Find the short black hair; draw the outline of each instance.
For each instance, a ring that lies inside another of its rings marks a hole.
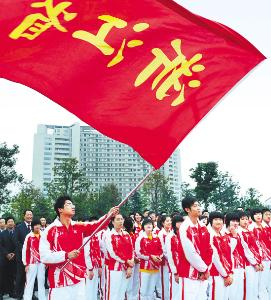
[[[239,217],[239,222],[241,218],[245,217],[249,218],[250,215],[251,214],[246,211],[241,211],[238,213]]]
[[[144,231],[144,226],[148,224],[154,225],[153,224],[153,223],[151,219],[149,218],[144,218],[144,219],[142,223],[142,227]]]
[[[263,208],[262,210],[262,214],[264,214],[266,212],[271,212],[271,210],[268,208]]]
[[[175,234],[177,234],[177,232],[176,223],[183,222],[184,220],[183,216],[176,214],[172,219],[172,228]]]
[[[214,211],[210,213],[209,216],[209,221],[212,226],[212,224],[214,219],[218,219],[216,218],[222,219],[222,220],[224,224],[224,215],[219,211]]]
[[[134,223],[132,218],[130,217],[125,217],[124,222],[124,227],[128,233],[129,233],[133,232],[134,228]]]
[[[148,214],[149,217],[152,213],[153,214],[158,215],[153,211],[149,211]]]
[[[148,212],[149,212],[149,209],[145,209],[143,212],[143,213]]]
[[[185,213],[187,214],[186,210],[185,210],[186,208],[190,209],[194,204],[195,202],[199,202],[198,201],[195,197],[189,196],[185,196],[187,197],[183,198],[182,203],[182,207]]]
[[[262,214],[262,209],[260,208],[255,208],[251,210],[251,217],[254,222],[255,222],[255,220],[254,215],[260,213]]]
[[[32,212],[33,215],[33,211],[30,209],[25,209],[23,213],[23,217],[24,216],[27,214],[25,213],[29,211]]]
[[[116,216],[121,215],[123,218],[124,220],[125,216],[121,213],[119,211],[119,213],[111,217],[111,221],[113,222],[115,220]]]
[[[167,218],[171,218],[170,215],[166,215],[168,214],[164,215],[160,215],[158,219],[157,225],[160,229],[164,226],[163,225]]]
[[[63,195],[63,196],[58,197],[54,205],[54,209],[58,217],[59,216],[60,216],[59,210],[60,208],[64,208],[64,205],[66,200],[71,200],[69,201],[73,200],[67,195]]]
[[[31,228],[33,232],[34,230],[34,226],[38,225],[42,225],[41,224],[39,219],[34,219],[31,223]]]
[[[202,214],[206,212],[208,212],[209,213],[207,209],[204,209],[202,212]]]
[[[6,223],[10,220],[12,219],[15,223],[15,218],[13,216],[9,216],[5,218]]]
[[[134,212],[134,218],[136,214],[139,214],[143,220],[143,214],[141,212],[137,211]]]
[[[230,224],[230,221],[238,221],[238,222],[240,221],[239,214],[235,212],[229,212],[231,213],[227,213],[225,219],[225,223],[227,228]]]

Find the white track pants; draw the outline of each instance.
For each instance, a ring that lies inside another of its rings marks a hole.
[[[128,300],[138,300],[139,290],[139,272],[140,264],[135,264],[134,268],[133,269],[133,273],[128,285],[126,293],[127,299]]]
[[[108,266],[104,264],[102,267],[102,271],[101,286],[100,288],[101,292],[101,297],[100,295],[101,300],[106,300],[107,292],[106,287],[107,289],[106,283],[107,285],[107,272]]]
[[[161,266],[160,271],[160,276],[162,291],[162,299],[165,300],[169,300],[169,269],[167,265],[163,265],[165,266]]]
[[[194,280],[186,278],[180,278],[180,291],[181,295],[180,299],[183,300],[206,300],[207,298],[207,292],[208,282],[207,280],[203,281],[199,280]]]
[[[159,278],[159,272],[153,273],[140,272],[139,274],[140,278],[140,285],[139,300],[151,300],[155,299],[154,294],[156,284]]]
[[[264,270],[261,272],[259,272],[259,300],[270,300],[271,298],[271,286],[270,265],[270,261],[263,261]]]
[[[212,276],[209,278],[210,286],[209,296],[208,299],[211,300],[228,300],[229,296],[229,287],[226,287],[224,284],[224,279],[220,276]]]
[[[49,290],[48,299],[49,300],[86,300],[86,282],[87,281],[83,280],[82,281],[74,285],[57,288],[53,288]]]
[[[94,269],[93,272],[94,272],[94,276],[92,280],[91,281],[88,277],[86,280],[86,300],[97,300],[98,298],[98,286],[100,278],[99,279],[98,273],[98,269]]]
[[[246,294],[246,300],[253,300],[258,299],[259,287],[259,280],[260,272],[256,272],[254,267],[252,266],[246,266],[245,269],[245,276]]]
[[[46,299],[45,292],[45,265],[41,263],[36,263],[38,264],[31,264],[30,263],[28,272],[26,274],[26,280],[23,299],[26,300],[32,300],[34,285],[36,277],[37,277],[38,285],[38,296],[39,300],[44,300]]]
[[[125,299],[125,295],[129,282],[130,279],[126,279],[126,272],[124,271],[113,271],[107,270],[107,285],[106,290],[107,288],[107,293],[106,300],[123,300]]]
[[[244,269],[240,268],[236,269],[234,269],[233,279],[233,283],[229,286],[229,300],[243,300],[244,298]]]
[[[170,280],[169,293],[170,300],[178,300],[182,299],[179,297],[181,297],[180,292],[180,285],[175,281],[175,277],[174,274],[170,273],[169,276],[170,276]],[[179,280],[181,280],[180,278]]]

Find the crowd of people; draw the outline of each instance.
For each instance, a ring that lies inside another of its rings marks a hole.
[[[271,209],[255,209],[244,211],[240,209],[225,213],[217,211],[201,211],[200,204],[195,197],[185,197],[182,201],[183,212],[175,212],[170,215],[163,213],[157,214],[153,211],[135,212],[126,217],[121,214],[118,207],[114,207],[100,219],[92,217],[82,221],[74,221],[75,208],[70,197],[64,196],[57,199],[54,207],[57,217],[51,224],[46,224],[46,218],[34,219],[31,209],[24,212],[24,221],[16,226],[12,217],[0,220],[0,300],[6,292],[13,298],[28,300],[35,299],[34,292],[36,280],[39,300],[46,300],[45,289],[47,284],[49,289],[48,300],[55,300],[152,300],[158,298],[167,300],[271,300]]]

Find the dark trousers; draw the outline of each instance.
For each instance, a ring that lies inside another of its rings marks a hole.
[[[17,266],[16,275],[16,283],[15,288],[17,296],[17,298],[23,298],[24,290],[26,279],[25,271],[25,267],[21,261],[17,261],[16,268]]]
[[[7,261],[5,267],[6,286],[6,290],[8,294],[12,294],[15,292],[15,288],[16,270],[16,261],[14,260],[12,261]]]
[[[1,256],[0,258],[0,294],[1,296],[4,295],[5,291],[3,290],[5,289],[4,286],[4,281],[3,283],[4,277],[4,261],[1,260]]]

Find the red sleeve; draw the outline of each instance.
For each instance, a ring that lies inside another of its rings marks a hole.
[[[32,238],[28,237],[26,248],[26,265],[27,267],[30,263],[31,253],[30,249],[31,247],[31,239]]]

